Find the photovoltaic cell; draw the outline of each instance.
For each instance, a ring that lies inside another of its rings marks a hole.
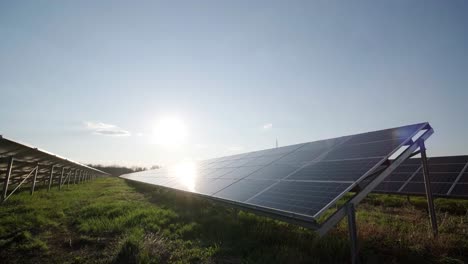
[[[222,178],[241,179],[246,177],[258,170],[262,168],[262,166],[248,166],[244,167],[240,167],[220,177]]]
[[[237,180],[231,179],[204,179],[204,181],[196,182],[195,187],[194,185],[193,191],[199,193],[207,195],[211,195],[227,187],[235,182]]]
[[[459,181],[461,183],[468,183],[468,173],[465,172],[461,177]]]
[[[423,195],[427,192],[425,192],[425,187],[424,183],[416,183],[410,182],[403,188],[402,193],[413,194],[419,194]],[[452,184],[453,183],[431,183],[431,188],[433,195],[445,195],[448,191]]]
[[[377,157],[384,157],[390,152],[398,147],[402,143],[402,139],[393,139],[391,140],[386,140],[374,142],[358,143],[350,144],[352,143],[347,142],[332,151],[327,155],[325,159],[328,160],[354,159],[362,158]]]
[[[370,170],[377,162],[382,160],[377,158],[373,158],[369,159],[350,160],[332,161],[323,161],[314,163],[307,166],[303,168],[299,171],[286,178],[292,180],[327,181],[349,181],[353,182],[360,178],[363,174]]]
[[[226,174],[235,170],[235,168],[229,167],[228,168],[224,168],[216,169],[212,171],[207,176],[207,177],[212,178],[217,178],[221,177]]]
[[[281,179],[299,169],[300,168],[298,165],[286,164],[272,164],[272,165],[264,167],[254,172],[248,176],[246,177],[249,179]]]
[[[234,201],[240,202],[244,202],[256,194],[277,182],[272,180],[252,180],[248,179],[246,180],[238,181],[214,194],[213,196],[218,198],[222,198]]]
[[[433,182],[438,182],[453,183],[459,174],[460,173],[445,172],[447,173],[437,172],[433,172],[429,169],[430,181]],[[421,172],[419,173],[418,173],[412,178],[410,182],[415,183],[420,182],[424,182],[424,177],[422,172]]]
[[[255,159],[251,161],[243,165],[245,166],[262,166],[267,165],[281,158],[285,154],[277,154],[275,155],[270,155],[258,157]]]
[[[375,188],[374,191],[379,192],[383,192],[386,190],[398,190],[403,186],[404,182],[402,181],[384,181]]]
[[[301,165],[306,164],[311,162],[315,159],[321,154],[322,154],[324,150],[323,149],[321,150],[298,150],[283,157],[276,161],[276,163],[283,164],[287,164],[289,163]]]
[[[457,197],[461,197],[465,198],[468,197],[468,184],[463,183],[461,184],[456,184],[451,194],[452,196]]]
[[[241,167],[250,162],[254,161],[257,158],[245,158],[241,159],[233,160],[234,161],[227,166],[227,167],[234,168]]]
[[[253,198],[247,201],[248,203],[269,208],[272,208],[284,211],[293,212],[304,215],[313,216],[345,190],[350,184],[327,182],[304,182],[282,181]]]

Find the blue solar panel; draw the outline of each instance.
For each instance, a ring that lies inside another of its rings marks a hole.
[[[307,143],[300,144],[224,157],[183,165],[175,165],[163,170],[148,171],[143,174],[126,174],[123,178],[151,183],[156,185],[207,196],[215,198],[275,211],[279,214],[298,215],[315,218],[361,181],[384,162],[396,151],[411,140],[427,124],[418,124],[408,126]]]

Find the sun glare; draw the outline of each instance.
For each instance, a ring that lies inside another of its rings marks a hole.
[[[183,121],[177,118],[167,117],[160,120],[154,128],[154,142],[159,145],[167,146],[171,147],[175,146],[179,146],[185,143],[187,136],[187,130],[185,125]]]
[[[178,179],[178,181],[190,191],[194,192],[195,190],[196,181],[197,175],[197,168],[195,163],[193,162],[182,162],[172,167],[170,173]]]

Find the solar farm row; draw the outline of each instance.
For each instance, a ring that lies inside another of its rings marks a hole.
[[[445,157],[436,157],[428,158],[428,167],[433,195],[441,197],[468,198],[468,156],[449,156]],[[420,158],[413,158],[407,160],[401,165],[378,186],[376,187],[375,192],[394,194],[411,195],[424,195],[425,191],[424,180],[422,172],[422,164]]]
[[[315,219],[342,197],[384,164],[392,154],[401,148],[413,142],[418,133],[427,127],[427,123],[413,125],[306,143],[224,157],[193,163],[183,163],[169,168],[128,174],[121,176],[124,178],[202,195],[233,202],[273,210],[277,213]]]
[[[31,185],[31,194],[37,184],[49,185],[49,190],[52,186],[59,185],[60,188],[63,184],[78,183],[82,181],[90,180],[98,176],[108,175],[107,173],[51,153],[41,149],[0,136],[0,185],[2,190],[1,199],[4,201],[22,186]]]

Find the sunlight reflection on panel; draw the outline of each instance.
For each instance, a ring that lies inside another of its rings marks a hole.
[[[182,162],[175,165],[170,168],[169,172],[171,176],[177,178],[180,183],[190,191],[193,192],[195,191],[195,185],[197,177],[198,172],[197,167],[195,162]]]

